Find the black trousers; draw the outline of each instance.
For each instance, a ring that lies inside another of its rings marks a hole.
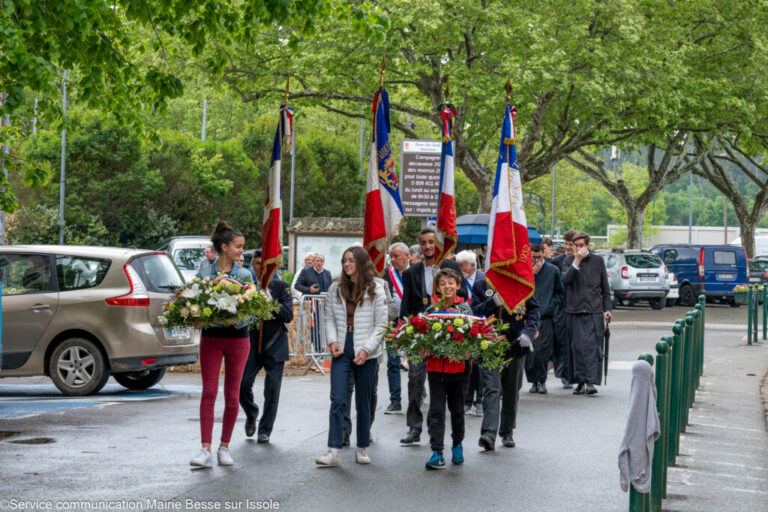
[[[554,326],[553,317],[540,319],[539,336],[533,341],[534,351],[527,354],[525,365],[525,371],[526,377],[529,383],[545,383],[547,379],[547,371],[548,363],[552,355],[554,334]]]
[[[253,348],[246,363],[241,382],[239,400],[248,419],[257,419],[259,412],[259,407],[254,400],[253,387],[256,375],[263,367],[266,375],[264,386],[264,409],[258,427],[258,434],[271,435],[277,412],[284,366],[284,362],[272,363],[265,363]]]
[[[488,435],[495,440],[497,429],[500,436],[512,435],[513,430],[516,426],[516,420],[520,391],[524,369],[525,358],[517,357],[508,366],[501,371],[481,369],[481,376],[484,388],[483,405],[483,418],[481,430],[482,435]],[[503,390],[501,409],[499,397]]]
[[[446,401],[451,415],[451,428],[452,446],[456,447],[463,441],[465,431],[463,405],[464,401],[463,391],[464,373],[453,374],[434,372],[428,372],[430,400],[428,414],[428,429],[430,436],[430,444],[433,451],[442,452],[444,447]]]
[[[421,400],[425,389],[425,383],[427,378],[426,363],[427,362],[423,361],[418,364],[413,364],[409,362],[408,379],[408,406],[406,414],[406,420],[409,428],[420,433],[422,431],[423,415],[419,406]]]
[[[345,436],[350,436],[352,430],[351,413],[351,407],[354,388],[354,375],[351,373],[349,378],[347,390],[347,401],[344,410],[343,431]],[[373,380],[373,384],[371,390],[371,413],[370,426],[372,427],[375,417],[375,411],[377,403],[377,393],[379,368],[378,363],[378,359],[377,362]]]
[[[475,404],[478,403],[482,404],[483,390],[479,372],[479,364],[475,361],[466,361],[465,388],[464,392],[465,398],[465,405],[470,407]]]
[[[555,376],[559,378],[571,381],[571,354],[570,349],[571,345],[570,334],[567,324],[565,309],[564,307],[558,307],[555,312],[554,318],[555,336],[554,334],[552,360],[553,360]]]

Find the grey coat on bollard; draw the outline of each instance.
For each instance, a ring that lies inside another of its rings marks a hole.
[[[633,377],[631,385],[629,413],[623,439],[621,443],[618,464],[620,472],[620,483],[623,491],[628,492],[630,482],[638,493],[650,493],[651,481],[651,471],[654,449],[654,442],[660,435],[660,423],[656,405],[656,390],[653,371],[649,363],[643,360],[638,360],[632,367]]]

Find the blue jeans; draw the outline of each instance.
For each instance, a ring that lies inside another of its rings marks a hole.
[[[345,341],[343,353],[332,360],[330,375],[331,387],[331,407],[330,411],[328,444],[330,448],[342,448],[343,434],[344,409],[347,401],[347,388],[350,372],[354,378],[357,419],[356,431],[357,447],[366,448],[370,445],[371,406],[371,392],[377,363],[375,359],[369,359],[362,365],[358,365],[353,362],[355,356],[353,338],[353,333],[347,333]]]
[[[396,350],[392,349],[391,347],[387,347],[387,376],[390,395],[390,402],[394,404],[401,404],[401,387],[400,364],[401,364],[400,357]]]

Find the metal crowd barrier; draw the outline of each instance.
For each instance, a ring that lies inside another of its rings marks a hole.
[[[303,294],[299,302],[295,350],[294,356],[297,356],[300,349],[305,360],[309,360],[305,375],[313,365],[317,367],[321,373],[325,374],[320,360],[331,356],[326,347],[325,320],[325,309],[326,293],[313,295]]]
[[[693,405],[703,371],[704,354],[705,296],[701,295],[694,309],[686,314],[686,318],[677,320],[672,329],[673,336],[665,336],[656,346],[656,359],[655,382],[657,390],[657,406],[661,428],[661,436],[655,441],[651,477],[651,493],[639,493],[631,486],[629,508],[630,512],[657,512],[662,510],[662,500],[666,495],[668,466],[676,466],[676,456],[680,454],[680,434],[687,430],[689,410]],[[654,359],[650,354],[643,354],[638,357],[652,364]]]

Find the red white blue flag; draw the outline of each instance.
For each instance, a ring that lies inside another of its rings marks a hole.
[[[442,143],[437,222],[435,257],[435,265],[440,266],[448,254],[454,250],[457,244],[456,209],[454,187],[454,160],[453,137],[453,119],[456,113],[454,106],[446,103],[438,107],[443,121],[442,134],[443,132]]]
[[[397,235],[404,217],[398,186],[398,181],[394,171],[394,162],[389,140],[390,126],[388,93],[382,88],[375,94],[372,107],[373,115],[373,135],[367,177],[366,206],[364,220],[364,247],[370,256],[377,274],[382,275],[385,265],[385,257],[390,240]]]
[[[293,109],[281,104],[280,111],[280,116],[274,139],[272,157],[268,180],[267,195],[264,212],[262,238],[262,263],[259,278],[262,289],[266,289],[276,272],[283,265],[282,244],[282,237],[281,162],[283,149],[291,150],[292,138],[292,125]]]
[[[515,146],[515,122],[517,110],[507,102],[505,110],[489,225],[485,266],[485,278],[489,285],[495,289],[508,313],[522,313],[526,300],[533,295],[535,286],[526,218],[523,206],[522,187]]]

